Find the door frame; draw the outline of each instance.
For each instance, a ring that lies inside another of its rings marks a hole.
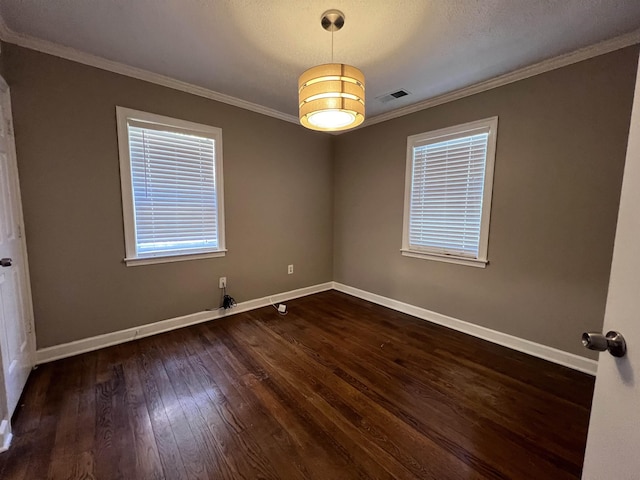
[[[16,220],[18,224],[21,254],[22,254],[24,276],[23,281],[23,300],[28,324],[27,339],[28,359],[31,369],[35,365],[36,355],[36,343],[33,306],[30,275],[27,250],[23,211],[16,152],[10,87],[0,74],[0,95],[7,95],[7,116],[10,120],[7,130],[7,134],[10,139],[8,147],[9,153],[9,180],[14,188],[17,202],[17,216]],[[5,418],[0,418],[0,452],[7,450],[10,445],[12,437],[11,420],[7,412],[0,412],[0,415]],[[5,396],[4,402],[6,406],[6,397],[5,384],[0,386],[0,395]],[[0,374],[4,383],[3,367]],[[3,361],[0,354],[0,366]]]

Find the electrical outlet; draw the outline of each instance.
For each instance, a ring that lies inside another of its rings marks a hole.
[[[289,265],[288,266],[288,274],[293,274],[294,272],[294,266],[295,265],[291,264]]]
[[[219,280],[219,288],[221,289],[226,288],[227,282],[227,281],[226,277],[220,277]]]

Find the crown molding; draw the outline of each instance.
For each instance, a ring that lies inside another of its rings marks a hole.
[[[355,129],[364,128],[372,125],[403,116],[473,95],[563,67],[639,43],[640,43],[640,28],[632,32],[586,47],[577,50],[544,60],[540,62],[469,86],[427,99],[423,101],[394,110],[369,118],[360,126]]]
[[[227,104],[299,125],[298,117],[270,108],[166,76],[117,62],[41,39],[15,32],[8,27],[0,15],[0,40],[44,53],[163,86]],[[328,132],[333,135],[339,135],[460,99],[576,63],[623,48],[640,43],[640,28],[631,32],[608,40],[548,59],[496,77],[369,118],[361,125],[351,130],[339,132]]]
[[[220,102],[299,125],[298,117],[215,91],[166,76],[83,52],[75,49],[34,37],[15,32],[8,27],[0,15],[0,37],[2,41],[97,68],[145,81]]]

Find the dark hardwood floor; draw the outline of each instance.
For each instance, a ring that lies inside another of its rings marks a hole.
[[[12,479],[291,479],[504,479],[563,479],[580,477],[594,381],[592,377],[332,291],[288,302],[289,314],[285,317],[268,307],[40,366],[31,373],[21,406],[14,418],[14,442],[10,451],[0,455],[0,479]]]

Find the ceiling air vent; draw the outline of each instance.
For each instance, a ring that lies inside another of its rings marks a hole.
[[[390,93],[375,97],[379,102],[385,103],[404,97],[410,94],[411,93],[403,89],[400,89],[400,90]]]

